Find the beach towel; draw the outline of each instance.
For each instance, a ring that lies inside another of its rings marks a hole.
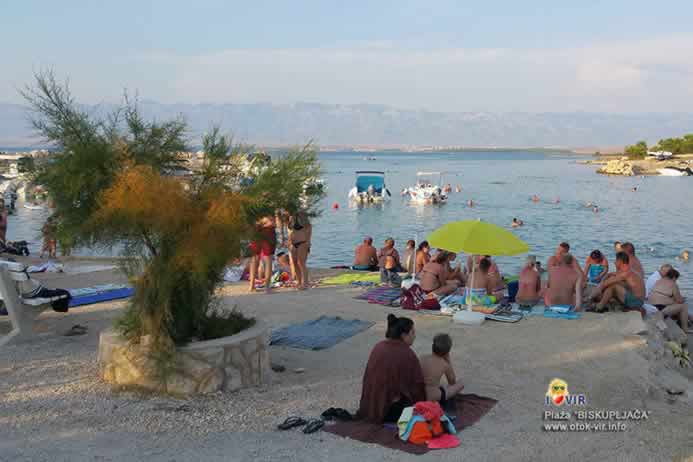
[[[377,445],[411,454],[418,455],[426,454],[430,449],[424,446],[411,444],[401,441],[398,437],[398,426],[392,425],[386,426],[359,421],[351,421],[347,422],[340,422],[323,427],[323,431],[362,442]],[[495,406],[497,400],[472,394],[463,394],[447,401],[444,407],[445,412],[451,419],[458,433],[463,430],[475,424]]]
[[[574,311],[574,307],[571,305],[552,305],[544,309],[543,316],[548,318],[571,319],[579,319],[582,313]]]
[[[347,320],[337,317],[333,317],[321,316],[320,318],[291,325],[273,330],[271,336],[270,345],[285,346],[302,349],[315,350],[320,350],[328,348],[371,327],[375,323],[361,320]]]
[[[401,296],[401,289],[389,287],[376,287],[354,297],[356,299],[369,301],[369,303],[374,303],[386,305],[392,305],[390,304]]]
[[[325,278],[319,282],[323,285],[348,285],[354,282],[367,282],[380,283],[380,273],[344,273],[339,275]]]

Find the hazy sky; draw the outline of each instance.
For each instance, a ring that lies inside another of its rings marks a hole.
[[[570,2],[551,0],[419,1],[301,0],[251,1],[205,0],[124,0],[112,1],[74,0],[5,0],[0,8],[0,101],[20,102],[16,89],[29,82],[34,71],[50,67],[62,78],[68,78],[78,100],[91,103],[118,100],[124,88],[139,92],[141,98],[170,102],[271,102],[378,103],[399,107],[449,111],[559,111],[660,112],[693,111],[693,0],[583,0]]]

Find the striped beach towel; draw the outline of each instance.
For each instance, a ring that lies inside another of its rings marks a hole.
[[[393,302],[401,296],[401,288],[383,287],[377,287],[355,297],[357,299],[366,300],[370,303],[391,306]]]

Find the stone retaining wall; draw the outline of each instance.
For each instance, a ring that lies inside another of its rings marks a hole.
[[[100,334],[98,359],[102,378],[107,382],[122,386],[132,386],[179,395],[187,395],[220,391],[231,391],[243,388],[264,385],[269,382],[270,361],[268,348],[269,342],[269,330],[266,325],[259,323],[253,327],[233,336],[201,342],[194,342],[178,349],[172,369],[165,374],[165,380],[157,379],[157,369],[153,360],[148,354],[149,349],[147,339],[143,338],[139,345],[130,344],[110,328]]]

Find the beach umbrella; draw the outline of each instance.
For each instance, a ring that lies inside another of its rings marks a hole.
[[[523,241],[510,232],[496,225],[476,220],[465,220],[446,224],[431,233],[427,239],[431,246],[437,248],[457,253],[464,252],[473,256],[472,279],[472,287],[474,280],[474,267],[476,263],[474,255],[511,256],[529,252],[529,246]],[[467,290],[467,304],[469,307],[471,300],[471,290]]]

